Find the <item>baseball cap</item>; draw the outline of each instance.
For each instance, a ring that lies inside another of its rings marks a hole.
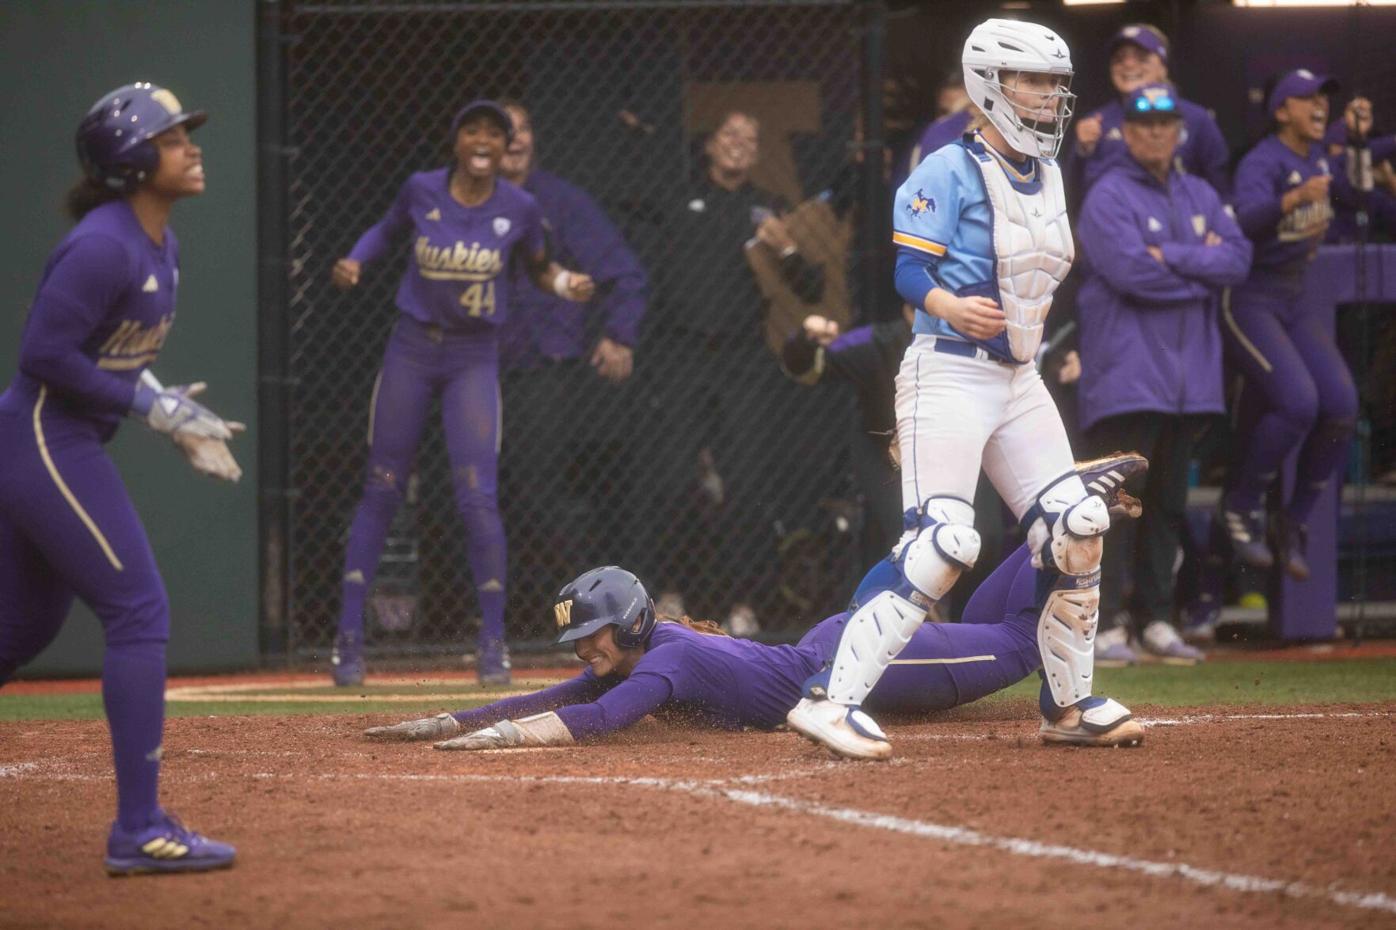
[[[1278,80],[1269,96],[1267,104],[1267,112],[1272,114],[1290,98],[1299,98],[1311,96],[1318,92],[1333,93],[1339,89],[1339,82],[1334,78],[1323,75],[1317,75],[1304,67],[1287,73]]]
[[[1130,93],[1124,103],[1123,120],[1141,120],[1160,117],[1182,119],[1183,115],[1179,107],[1179,100],[1172,86],[1164,83],[1154,83],[1141,86]]]
[[[1113,35],[1107,46],[1107,54],[1112,54],[1120,45],[1128,43],[1136,45],[1149,52],[1159,55],[1166,63],[1168,59],[1169,40],[1161,31],[1152,25],[1144,23],[1137,23],[1124,26]]]
[[[464,122],[472,116],[483,113],[493,117],[505,131],[508,140],[512,142],[514,130],[512,119],[504,108],[494,100],[481,98],[472,101],[458,111],[452,123],[451,134],[453,139]]]

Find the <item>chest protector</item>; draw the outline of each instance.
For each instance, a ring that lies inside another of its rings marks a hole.
[[[1011,356],[1020,363],[1033,361],[1042,339],[1044,323],[1051,306],[1054,292],[1068,274],[1074,259],[1074,245],[1069,223],[1060,171],[1054,160],[1038,159],[1038,191],[1030,194],[1014,188],[1005,171],[1012,170],[991,153],[983,150],[973,152],[983,180],[993,216],[992,228],[1000,306],[1006,317],[1006,336]]]

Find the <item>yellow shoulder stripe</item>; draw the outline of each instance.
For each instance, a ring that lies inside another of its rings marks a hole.
[[[947,250],[946,246],[927,239],[894,230],[892,238],[894,243],[923,251],[938,257],[943,256]]]

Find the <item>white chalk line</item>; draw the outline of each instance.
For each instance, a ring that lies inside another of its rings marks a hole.
[[[641,787],[684,793],[697,797],[723,799],[748,806],[789,811],[858,826],[930,839],[957,845],[989,848],[1024,857],[1066,861],[1074,864],[1127,871],[1157,878],[1179,878],[1194,884],[1245,893],[1280,893],[1297,898],[1324,899],[1339,905],[1396,914],[1396,899],[1380,892],[1361,892],[1198,867],[1183,863],[1163,862],[1014,837],[997,836],[966,828],[836,806],[729,786],[731,782],[752,783],[782,776],[747,776],[731,779],[672,779],[653,777],[587,776],[541,776],[458,774],[425,775],[378,773],[339,774],[321,773],[309,777],[319,780],[374,780],[420,782],[538,784]],[[262,779],[294,779],[304,777],[296,774],[258,773],[251,777]],[[806,775],[827,769],[827,765],[795,774]]]
[[[721,799],[752,807],[782,810],[858,826],[962,845],[995,849],[1017,856],[1067,861],[1076,864],[1132,872],[1158,878],[1179,878],[1197,885],[1247,893],[1282,893],[1290,897],[1322,899],[1344,906],[1396,914],[1396,898],[1377,892],[1360,892],[1197,867],[1184,863],[1163,862],[1014,837],[997,836],[961,827],[840,807],[738,787],[846,768],[846,763],[830,762],[793,770],[720,779],[675,779],[658,777],[497,775],[466,773],[427,774],[369,773],[254,773],[248,777],[259,780],[377,781],[381,782],[535,784],[642,787],[688,794],[697,797]],[[28,762],[0,767],[0,777],[24,778],[34,774],[45,780],[74,781],[111,781],[112,775],[84,775],[42,771],[47,765]],[[205,778],[182,777],[180,781],[207,780],[223,777],[215,773]],[[879,769],[904,761],[894,760]]]

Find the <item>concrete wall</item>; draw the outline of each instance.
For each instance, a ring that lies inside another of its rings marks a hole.
[[[225,416],[249,423],[249,434],[234,447],[246,474],[237,487],[196,476],[170,444],[136,423],[127,424],[110,447],[144,520],[172,600],[171,669],[182,671],[248,666],[257,659],[255,344],[255,6],[233,0],[143,0],[139,3],[27,0],[0,5],[0,184],[4,187],[5,219],[0,238],[0,384],[7,383],[15,370],[19,334],[46,256],[69,224],[59,209],[65,190],[78,176],[72,136],[77,123],[97,97],[119,85],[144,79],[171,88],[187,108],[208,110],[211,120],[195,134],[203,148],[209,187],[204,195],[177,205],[172,220],[182,251],[180,300],[175,328],[155,371],[167,383],[207,380],[209,404]],[[78,606],[57,641],[25,673],[93,673],[100,668],[102,633],[93,615]]]

